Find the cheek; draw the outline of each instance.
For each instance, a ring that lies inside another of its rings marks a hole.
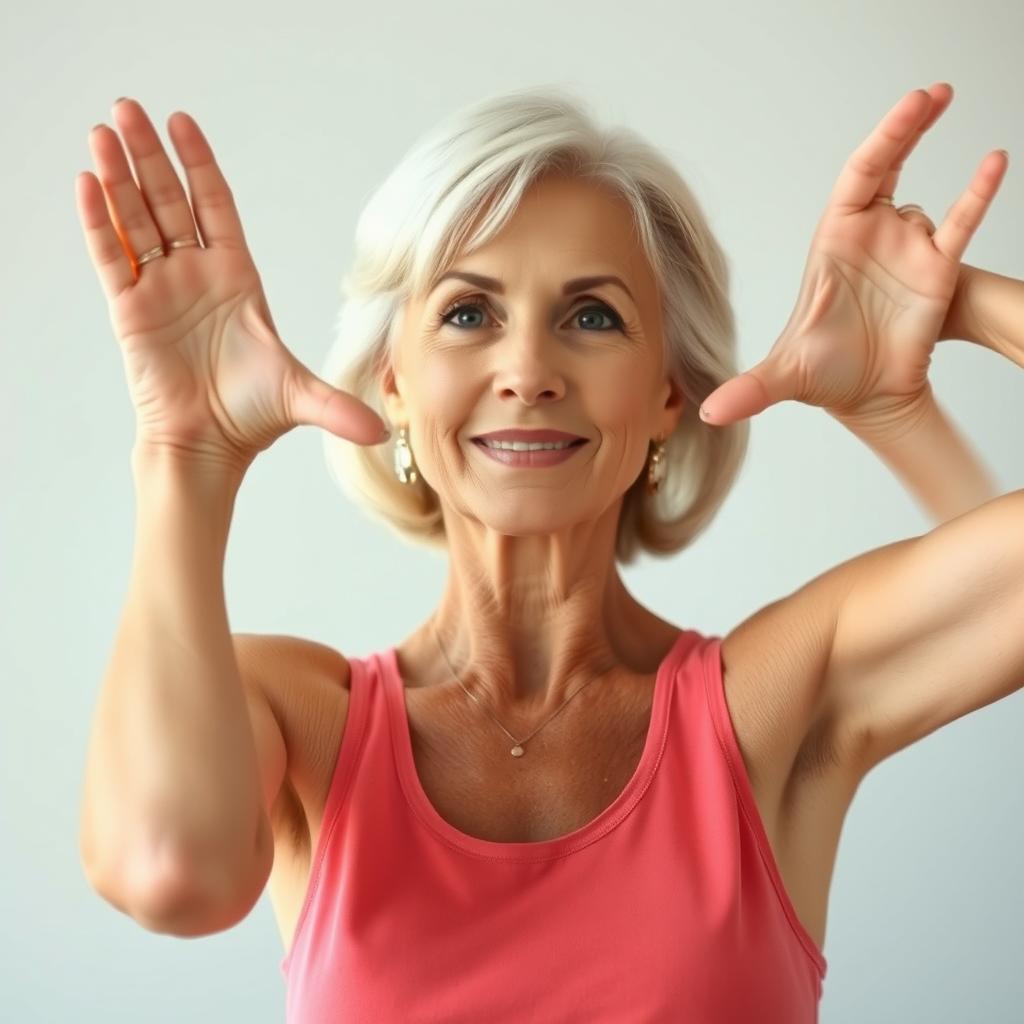
[[[456,361],[435,358],[426,360],[420,365],[417,380],[420,386],[421,397],[424,403],[441,404],[441,396],[452,396],[460,391],[460,375]]]
[[[473,379],[464,366],[460,369],[456,360],[432,359],[423,362],[417,369],[415,388],[417,407],[423,417],[434,422],[442,429],[447,425],[453,427],[472,412],[473,394],[471,383]]]
[[[647,406],[644,398],[647,382],[631,378],[627,373],[622,376],[601,381],[599,385],[587,390],[586,401],[593,411],[595,423],[604,424],[613,429],[622,428],[635,422],[637,418]]]

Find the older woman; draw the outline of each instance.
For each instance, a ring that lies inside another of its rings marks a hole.
[[[78,176],[78,208],[123,355],[139,428],[132,457],[140,514],[131,588],[95,717],[85,776],[81,855],[91,885],[147,929],[182,936],[210,934],[241,922],[268,884],[286,948],[289,1018],[296,1021],[813,1021],[822,989],[828,887],[844,813],[870,767],[947,723],[1018,689],[1024,676],[1024,493],[995,497],[984,470],[937,406],[926,377],[931,351],[941,338],[970,339],[1024,366],[1024,284],[960,263],[1008,165],[1002,150],[988,155],[941,225],[892,201],[902,163],[952,99],[944,83],[904,95],[846,162],[817,228],[794,313],[764,361],[737,375],[725,261],[691,192],[662,156],[627,130],[603,132],[566,95],[532,90],[489,99],[453,117],[407,155],[364,210],[332,365],[322,379],[300,364],[278,337],[228,187],[196,122],[179,111],[167,123],[191,189],[190,203],[144,110],[128,99],[114,109],[138,182],[116,133],[100,125],[89,138],[99,173]],[[717,638],[665,622],[626,591],[616,564],[684,549],[710,523],[742,465],[750,417],[787,398],[822,407],[880,452],[941,525],[841,564]],[[403,538],[445,548],[451,573],[435,613],[397,646],[357,658],[300,638],[230,634],[221,574],[234,497],[254,457],[298,423],[322,427],[338,482]]]

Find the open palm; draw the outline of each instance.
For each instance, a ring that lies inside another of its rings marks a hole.
[[[83,173],[75,180],[78,209],[89,252],[107,298],[111,323],[120,345],[130,394],[137,414],[137,449],[163,449],[200,460],[244,469],[277,438],[299,424],[314,425],[359,444],[377,444],[384,424],[380,416],[361,400],[324,382],[301,363],[283,343],[272,320],[260,278],[249,251],[231,191],[198,124],[185,112],[175,112],[167,124],[187,175],[191,202],[145,110],[134,100],[122,100],[114,108],[125,141],[103,124],[89,134],[98,174]]]
[[[1007,168],[1006,154],[997,150],[984,157],[969,185],[936,230],[923,212],[903,212],[882,201],[894,192],[904,160],[952,99],[952,88],[942,82],[928,90],[912,90],[896,104],[846,162],[815,231],[795,307],[783,331],[764,360],[720,386],[704,401],[705,419],[719,426],[749,417],[782,400],[794,400],[824,408],[836,417],[880,414],[913,404],[927,391],[930,360],[956,291],[964,251],[986,212]]]

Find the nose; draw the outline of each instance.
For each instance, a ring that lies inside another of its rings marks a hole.
[[[495,347],[498,364],[494,374],[494,388],[499,397],[504,398],[514,395],[527,405],[533,405],[539,401],[554,400],[563,397],[566,391],[565,375],[556,343],[541,330],[524,331],[517,339],[508,338]]]

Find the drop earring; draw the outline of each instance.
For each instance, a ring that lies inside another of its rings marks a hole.
[[[653,442],[654,447],[649,457],[646,490],[650,496],[657,493],[665,477],[666,469],[664,458],[665,444],[664,439],[660,439]]]
[[[414,484],[418,478],[412,453],[408,440],[407,426],[403,425],[399,430],[399,436],[395,443],[394,456],[394,467],[395,475],[402,484]]]

